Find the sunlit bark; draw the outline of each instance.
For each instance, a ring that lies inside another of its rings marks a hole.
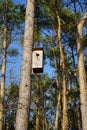
[[[68,116],[67,112],[68,108],[67,103],[67,99],[66,90],[67,92],[66,87],[66,75],[65,71],[66,73],[65,68],[66,70],[65,65],[65,58],[63,48],[61,41],[61,20],[59,16],[57,17],[58,19],[58,42],[60,53],[60,62],[61,76],[60,74],[61,78],[62,86],[61,85],[62,89],[62,96],[63,110],[62,125],[62,130],[67,130],[68,128]]]
[[[34,25],[34,0],[27,0],[26,9],[25,25],[24,39],[23,46],[23,55],[22,59],[21,74],[20,84],[19,93],[19,98],[17,111],[16,118],[16,130],[28,130],[29,112],[30,100],[31,84],[31,76],[32,60],[32,53],[33,41]]]
[[[82,120],[82,124],[83,130],[87,130],[87,86],[86,75],[85,70],[84,59],[84,55],[82,41],[82,36],[83,38],[82,34],[83,30],[82,32],[84,24],[87,22],[87,13],[85,13],[84,17],[82,19],[78,24],[77,29],[78,29],[77,42],[77,46],[78,60],[78,64],[79,78],[80,93],[80,98],[81,110]]]
[[[60,92],[58,92],[57,101],[56,111],[55,120],[55,130],[58,130],[59,126],[59,120],[60,106],[60,100],[61,98],[60,89],[60,87],[58,91]],[[53,52],[54,60],[54,64],[57,71],[58,67],[57,69],[57,63],[54,49],[53,47]],[[56,75],[56,80],[57,90],[59,86],[58,78]]]
[[[3,120],[4,116],[4,103],[5,89],[5,79],[6,75],[5,77],[6,73],[6,61],[7,47],[7,13],[8,1],[6,0],[5,9],[4,13],[5,11],[4,18],[4,25],[3,38],[3,44],[2,57],[2,65],[1,72],[2,70],[1,77],[2,75],[1,80],[1,85],[0,88],[1,86],[0,91],[0,130],[3,130],[3,124],[4,118]]]

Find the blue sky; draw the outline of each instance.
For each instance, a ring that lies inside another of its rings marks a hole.
[[[17,3],[26,4],[26,1],[28,0],[13,0],[13,2]]]
[[[7,59],[6,74],[6,86],[8,86],[11,81],[14,82],[19,83],[20,77],[20,71],[22,59],[22,46],[21,48],[20,44],[18,40],[14,40],[16,41],[13,41],[11,45],[10,44],[9,48],[16,48],[18,50],[19,54],[17,57],[8,57]],[[13,0],[14,3],[17,3],[26,4],[26,0]]]
[[[18,83],[20,78],[20,70],[22,58],[22,49],[20,45],[19,46],[19,42],[15,41],[8,47],[11,48],[16,48],[17,49],[19,53],[18,56],[14,57],[8,57],[7,60],[6,71],[7,69],[6,74],[6,86],[8,86],[11,81]]]

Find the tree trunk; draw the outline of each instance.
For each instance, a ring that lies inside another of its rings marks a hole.
[[[59,119],[60,105],[60,100],[61,98],[60,89],[60,87],[58,91],[59,91],[57,98],[57,104],[56,109],[55,122],[55,130],[58,130],[59,126]],[[58,67],[57,69],[57,63],[54,49],[53,47],[53,52],[54,60],[54,64],[57,71]],[[56,80],[57,90],[59,86],[58,78],[56,75]]]
[[[5,36],[3,43],[3,52],[2,65],[2,70],[1,68],[2,72],[1,84],[0,93],[0,130],[2,130],[3,123],[4,109],[4,100],[5,92],[4,94],[5,88],[5,81],[6,67],[6,54],[7,46],[7,42],[6,37],[5,37],[7,33],[7,29],[5,27],[4,30],[4,38]]]
[[[61,71],[60,69],[61,73],[60,71],[61,75],[60,76],[61,80],[62,81],[60,81],[62,86],[61,86],[63,89],[62,93],[63,97],[62,96],[63,106],[63,113],[62,126],[62,130],[67,130],[68,128],[68,120],[67,109],[68,111],[67,101],[66,90],[67,92],[66,87],[66,79],[65,68],[66,70],[65,65],[65,59],[64,55],[63,48],[61,41],[61,21],[59,15],[58,17],[58,43],[60,51],[60,67]]]
[[[63,115],[62,126],[62,130],[68,130],[68,115],[67,113],[68,109],[67,111],[68,107],[67,102],[66,89],[66,83],[65,74],[63,77]]]
[[[1,82],[0,95],[0,130],[3,130],[3,125],[4,111],[4,103],[5,89],[5,82],[6,68],[6,60],[7,46],[7,13],[8,1],[6,0],[5,6],[5,10],[4,14],[5,12],[4,19],[4,25],[3,38],[3,48],[2,53],[3,51],[2,56],[2,65],[1,72],[2,70],[1,77]]]
[[[36,130],[39,130],[40,126],[40,116],[39,118],[40,114],[38,103],[39,104],[38,100],[37,99],[37,103],[36,106],[37,104],[36,111],[37,109],[36,114]]]
[[[32,52],[33,42],[34,26],[34,0],[27,0],[26,12],[25,23],[24,41],[23,48],[23,55],[22,59],[21,74],[20,84],[19,93],[19,98],[17,111],[16,118],[16,130],[28,130],[29,113],[30,100],[31,84],[31,78],[32,62]]]
[[[55,130],[58,130],[59,126],[59,114],[60,102],[60,90],[59,92],[57,102],[56,112],[55,125]]]
[[[37,89],[37,93],[36,106],[36,130],[39,130],[40,128],[40,82],[39,78],[40,78],[38,74],[36,76],[36,84],[37,88],[35,89]]]
[[[87,13],[85,13],[84,17],[82,19],[78,24],[77,29],[78,29],[77,42],[77,46],[78,60],[78,64],[79,78],[80,92],[80,101],[81,107],[82,121],[82,126],[83,130],[87,130],[87,88],[86,75],[85,70],[84,59],[84,55],[82,43],[82,31],[83,27],[87,20]]]

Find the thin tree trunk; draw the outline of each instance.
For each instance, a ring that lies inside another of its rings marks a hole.
[[[0,130],[3,130],[3,125],[4,111],[4,103],[5,89],[5,82],[6,68],[6,61],[7,47],[7,11],[8,1],[6,0],[5,6],[5,10],[4,14],[5,12],[4,19],[4,26],[3,39],[3,49],[2,53],[3,51],[2,56],[2,66],[1,70],[2,72],[1,77],[2,75],[1,79],[1,83],[0,94]]]
[[[59,92],[57,102],[56,114],[55,123],[55,130],[58,130],[59,126],[59,112],[60,104],[60,100],[61,96],[60,98],[61,94],[60,96],[60,90]]]
[[[1,91],[0,96],[0,130],[2,130],[3,123],[4,109],[4,103],[5,89],[5,81],[6,67],[6,53],[7,47],[7,43],[6,39],[4,39],[3,44],[3,52],[2,65],[2,70],[1,68],[2,72],[1,85],[0,93]],[[4,32],[4,36],[7,32],[7,29],[5,27]]]
[[[16,130],[28,130],[29,114],[30,99],[31,85],[31,78],[32,62],[32,52],[33,42],[34,26],[34,0],[27,0],[26,12],[25,23],[25,30],[24,37],[23,52],[22,64],[21,69],[21,76],[20,83],[19,94],[19,98],[17,110],[16,119]]]
[[[62,99],[63,103],[63,113],[62,126],[62,130],[67,130],[68,128],[68,116],[67,112],[68,108],[67,105],[67,101],[66,90],[67,92],[66,87],[66,78],[65,74],[66,76],[65,72],[65,68],[66,70],[65,65],[65,59],[62,45],[61,40],[61,21],[59,15],[58,17],[58,43],[60,51],[60,62],[61,76],[62,85],[63,91],[62,90],[63,98],[62,96],[63,101]]]
[[[37,111],[36,116],[36,130],[39,130],[40,126],[40,120],[38,119],[40,119],[39,115],[40,117],[40,112],[38,106],[36,108]],[[38,103],[38,102],[37,101],[37,103]]]
[[[38,74],[36,76],[36,84],[37,88],[35,89],[37,89],[37,93],[36,106],[36,130],[39,130],[40,128],[40,104],[39,106],[40,100],[40,83],[39,78],[40,78]]]
[[[43,121],[42,122],[43,126],[43,130],[47,130],[47,126],[48,126],[46,118],[46,100],[45,96],[44,89],[42,86],[41,88],[43,100],[43,111],[42,109],[43,117],[42,115]]]
[[[68,109],[67,111],[68,107],[67,103],[66,90],[66,80],[64,75],[63,77],[63,115],[62,128],[64,130],[68,130],[68,115],[67,113]]]
[[[78,64],[79,78],[80,92],[80,101],[81,107],[82,121],[82,126],[83,130],[87,130],[87,86],[86,75],[85,70],[84,59],[84,55],[82,43],[82,32],[84,24],[87,22],[87,13],[85,13],[84,17],[82,19],[79,23],[77,27],[78,31],[77,40],[77,46],[78,60]]]
[[[60,100],[61,98],[60,89],[59,87],[59,92],[57,98],[57,105],[56,110],[55,123],[55,130],[58,130],[59,126],[59,119],[60,105]],[[53,48],[54,62],[54,63],[56,70],[58,69],[57,66],[56,58],[54,50],[54,48]],[[57,90],[59,85],[58,79],[57,75],[56,78],[56,80]]]

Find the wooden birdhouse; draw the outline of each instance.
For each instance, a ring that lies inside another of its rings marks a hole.
[[[42,73],[43,71],[43,48],[33,48],[32,57],[32,72],[35,73]]]

